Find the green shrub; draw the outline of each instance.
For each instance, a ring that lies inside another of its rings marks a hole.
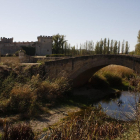
[[[15,83],[16,79],[15,77],[17,76],[15,74],[11,72],[9,76],[5,79],[3,80],[2,85],[0,90],[0,94],[1,92],[4,97],[9,97],[9,94],[13,87]]]

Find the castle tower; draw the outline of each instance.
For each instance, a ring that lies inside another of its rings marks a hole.
[[[1,42],[4,43],[13,43],[13,38],[9,38],[1,37]]]
[[[52,54],[52,36],[39,36],[37,37],[38,41],[36,47],[36,55],[39,55],[44,56],[48,54]]]

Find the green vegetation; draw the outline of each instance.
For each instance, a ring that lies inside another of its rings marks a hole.
[[[135,53],[136,55],[140,55],[140,29],[138,32],[137,40],[138,38],[136,46],[135,47]]]
[[[0,114],[3,115],[18,114],[22,114],[22,116],[26,115],[26,117],[31,117],[39,115],[40,113],[47,112],[47,104],[53,104],[53,102],[57,99],[61,97],[68,89],[69,91],[69,84],[67,79],[63,77],[62,77],[58,79],[51,80],[47,79],[41,80],[41,75],[37,74],[32,76],[31,72],[30,74],[30,69],[26,69],[24,75],[23,73],[19,74],[12,72],[6,77],[1,78],[0,81],[1,86],[0,93]]]
[[[53,53],[57,54],[62,53],[63,54],[64,53],[64,49],[63,49],[65,41],[66,43],[65,36],[63,35],[56,34],[57,35],[53,35],[53,41],[52,45]]]
[[[116,120],[109,117],[103,112],[101,106],[95,107],[89,107],[93,101],[89,100],[89,98],[73,96],[70,91],[70,86],[67,78],[63,77],[56,79],[51,80],[43,76],[46,75],[42,72],[43,68],[43,64],[39,66],[26,68],[27,67],[20,67],[15,68],[11,71],[5,75],[1,75],[0,82],[0,116],[7,116],[16,114],[20,114],[24,120],[26,118],[33,118],[43,113],[48,113],[48,108],[63,105],[73,105],[81,107],[81,111],[73,114],[68,114],[68,116],[56,125],[48,128],[43,128],[43,131],[51,133],[50,139],[79,139],[96,139],[94,140],[103,139],[112,139],[124,137],[128,134],[129,131],[135,130],[129,126],[134,123],[129,122],[125,122]],[[128,88],[130,84],[134,86],[138,85],[139,80],[130,78],[136,77],[133,70],[121,66],[111,65],[104,68],[97,72],[93,76],[90,80],[90,84],[95,88],[101,88],[105,89],[110,87],[112,88],[121,89]],[[32,138],[36,136],[29,125],[8,125],[7,123],[3,123],[0,119],[0,125],[4,124],[4,131],[3,135],[0,135],[0,139],[3,137],[7,138],[11,136],[15,139],[17,135],[19,137],[17,138],[31,136]],[[139,89],[137,87],[137,92]],[[135,129],[137,132],[138,135],[138,131]],[[10,137],[11,140],[13,139]]]
[[[53,54],[60,54],[76,56],[86,55],[101,54],[128,54],[129,52],[129,44],[127,40],[126,43],[123,39],[122,46],[120,41],[112,40],[106,38],[103,40],[97,41],[95,45],[93,41],[87,41],[79,46],[78,45],[74,46],[71,46],[65,39],[65,37],[66,36],[57,34],[53,36],[53,42],[52,46]],[[55,57],[57,57],[56,55]],[[47,56],[48,58],[48,55]]]

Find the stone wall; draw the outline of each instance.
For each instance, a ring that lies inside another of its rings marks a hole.
[[[13,42],[13,38],[1,38],[0,45],[0,49],[1,55],[6,55],[7,53],[9,54],[13,54],[17,51],[21,50],[21,46],[26,46],[35,47],[36,49],[36,55],[38,55],[43,56],[48,54],[52,54],[52,37],[50,36],[46,37],[48,36],[39,36],[38,39],[39,40],[35,42],[31,41],[33,42]]]

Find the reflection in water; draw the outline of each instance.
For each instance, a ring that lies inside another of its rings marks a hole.
[[[108,115],[114,118],[121,120],[134,120],[135,118],[135,105],[138,101],[139,97],[139,94],[136,94],[125,91],[121,92],[120,94],[114,95],[114,98],[112,95],[99,102],[99,105],[100,103],[103,109],[107,114]]]

